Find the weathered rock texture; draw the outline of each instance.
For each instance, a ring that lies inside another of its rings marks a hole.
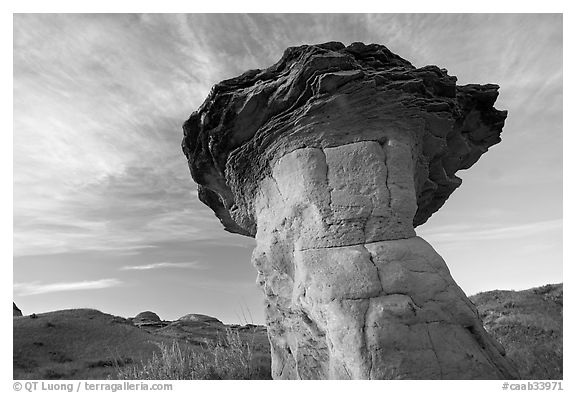
[[[456,85],[456,78],[436,66],[416,68],[381,45],[331,43],[289,48],[279,62],[266,70],[253,70],[215,85],[204,103],[184,124],[183,148],[201,200],[213,209],[226,230],[257,238],[253,259],[267,302],[267,322],[272,351],[272,377],[287,379],[341,378],[346,379],[465,379],[512,378],[516,375],[500,347],[483,329],[476,310],[453,280],[445,263],[427,242],[415,236],[414,227],[425,222],[461,183],[455,172],[472,166],[489,147],[498,142],[507,112],[494,109],[498,85]]]

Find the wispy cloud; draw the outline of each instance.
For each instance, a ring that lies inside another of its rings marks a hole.
[[[39,282],[21,283],[14,283],[14,289],[15,293],[20,296],[25,296],[57,292],[72,291],[77,291],[101,289],[119,286],[123,284],[123,282],[117,279],[100,279],[102,280],[71,282],[67,282],[44,284]]]
[[[193,269],[205,269],[207,268],[196,261],[191,262],[182,263],[172,262],[164,262],[156,263],[141,265],[136,265],[124,266],[119,270],[148,270],[170,268]]]
[[[196,35],[183,35],[176,29],[175,17],[166,16],[108,15],[21,15],[14,18],[14,255],[35,255],[79,250],[135,247],[168,235],[189,238],[199,232],[195,229],[204,209],[197,200],[180,144],[182,136],[181,124],[202,101],[212,84],[225,77],[217,64],[224,66],[229,63],[211,59],[211,43],[193,40],[203,36],[195,27]],[[191,225],[185,218],[195,219]]]
[[[285,47],[329,40],[377,42],[385,44],[419,66],[429,62],[445,66],[465,82],[505,82],[499,102],[511,112],[505,138],[515,135],[511,125],[523,131],[522,147],[530,143],[538,153],[515,158],[516,166],[493,159],[494,167],[507,169],[500,183],[525,181],[525,173],[531,181],[561,174],[561,156],[555,148],[561,143],[561,116],[542,116],[542,112],[562,105],[540,105],[544,97],[560,97],[562,69],[556,52],[561,51],[559,16],[338,14],[183,15],[137,15],[19,14],[14,19],[14,255],[36,255],[86,250],[137,248],[154,240],[213,238],[221,239],[224,233],[210,210],[199,203],[180,148],[181,124],[202,101],[213,84],[253,68],[265,68],[280,58]],[[529,125],[538,120],[547,126],[546,138],[519,123],[522,118]],[[525,108],[526,102],[514,97],[531,97],[535,110]],[[537,28],[539,40],[524,33]],[[511,152],[501,157],[508,160]]]
[[[456,243],[471,242],[489,240],[494,240],[517,239],[562,230],[562,219],[556,219],[515,225],[493,226],[486,226],[479,228],[476,226],[466,224],[450,225],[439,227],[426,231],[421,231],[420,234],[425,239],[435,243]]]

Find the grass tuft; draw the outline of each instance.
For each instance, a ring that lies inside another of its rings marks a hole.
[[[207,343],[200,347],[182,344],[175,340],[170,345],[159,343],[159,353],[154,353],[150,359],[139,364],[126,367],[117,367],[118,379],[159,380],[227,380],[250,379],[270,379],[269,373],[261,367],[257,367],[252,348],[250,344],[242,339],[238,331],[226,329],[226,335],[215,343]]]

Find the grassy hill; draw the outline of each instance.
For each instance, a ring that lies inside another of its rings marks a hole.
[[[270,363],[269,346],[265,327],[250,325],[243,326],[204,322],[177,321],[160,326],[136,327],[129,320],[89,309],[77,309],[38,314],[34,319],[30,316],[14,317],[14,342],[13,367],[14,379],[144,379],[207,378],[270,379]],[[562,323],[563,289],[562,283],[520,291],[491,291],[477,294],[469,298],[476,304],[487,331],[501,343],[524,379],[562,379]]]
[[[117,379],[119,370],[123,373],[135,368],[139,368],[155,356],[161,356],[166,349],[172,349],[175,342],[179,351],[188,354],[195,354],[198,359],[204,359],[204,349],[226,341],[227,332],[225,325],[199,322],[187,322],[177,321],[165,327],[158,328],[149,326],[137,327],[125,318],[114,316],[90,309],[73,309],[45,313],[32,316],[13,317],[13,379]],[[264,327],[244,327],[236,326],[229,329],[235,331],[239,340],[250,344],[252,366],[261,379],[269,378],[270,368],[269,345]]]
[[[563,367],[562,363],[563,355],[563,284],[552,284],[544,286],[521,291],[506,291],[498,290],[480,293],[471,297],[471,301],[476,304],[486,330],[504,346],[507,355],[514,363],[523,379],[563,379]]]
[[[129,324],[126,319],[114,316],[90,309],[72,309],[39,314],[34,318],[29,316],[13,317],[13,370],[15,379],[104,379],[110,377],[116,365],[130,364],[149,358],[163,340],[155,335]]]

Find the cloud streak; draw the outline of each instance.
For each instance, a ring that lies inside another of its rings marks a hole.
[[[511,114],[526,104],[520,97],[530,97],[542,118],[538,97],[554,95],[561,83],[562,69],[554,64],[559,46],[555,44],[558,16],[436,15],[349,14],[253,15],[196,14],[188,15],[36,15],[18,14],[14,21],[14,255],[36,255],[83,250],[136,248],[155,240],[221,238],[222,229],[209,210],[198,202],[180,147],[181,124],[202,101],[214,83],[237,75],[250,68],[264,68],[278,60],[286,47],[330,40],[375,42],[384,43],[419,66],[429,62],[448,67],[451,72],[473,82],[506,82],[501,91],[508,92]],[[538,143],[538,154],[526,154],[522,157],[558,157],[551,145],[542,150],[542,139],[535,133],[524,132],[523,143]],[[528,173],[531,179],[549,177],[550,170],[524,172],[528,162],[506,170],[511,175],[499,180],[523,179],[519,172]],[[526,38],[525,29],[538,29],[541,42]],[[534,123],[531,116],[510,116],[510,125],[516,119]],[[540,83],[543,70],[553,77]],[[514,137],[514,130],[507,127],[506,138]]]
[[[557,232],[562,230],[563,219],[556,219],[529,223],[517,225],[499,226],[493,225],[479,229],[473,226],[464,224],[456,225],[451,225],[435,228],[431,230],[422,231],[421,236],[434,243],[452,243],[477,242],[489,240],[499,240],[518,239],[538,235]]]
[[[123,282],[117,279],[100,279],[102,280],[71,282],[64,282],[47,284],[43,284],[39,282],[19,283],[14,283],[14,290],[17,295],[22,296],[26,296],[52,293],[57,292],[78,291],[102,289],[123,285]]]
[[[194,108],[199,105],[220,71],[211,60],[210,47],[200,41],[190,45],[193,36],[179,37],[173,17],[126,15],[21,15],[14,17],[14,255],[33,255],[86,249],[135,247],[173,231],[172,236],[192,237],[199,232],[185,218],[201,220],[203,209],[197,200],[180,145],[182,136],[181,124]]]
[[[196,261],[191,262],[182,263],[170,262],[164,262],[156,263],[141,265],[137,265],[123,266],[120,270],[128,271],[129,270],[153,270],[170,268],[187,269],[205,269],[207,268]]]

